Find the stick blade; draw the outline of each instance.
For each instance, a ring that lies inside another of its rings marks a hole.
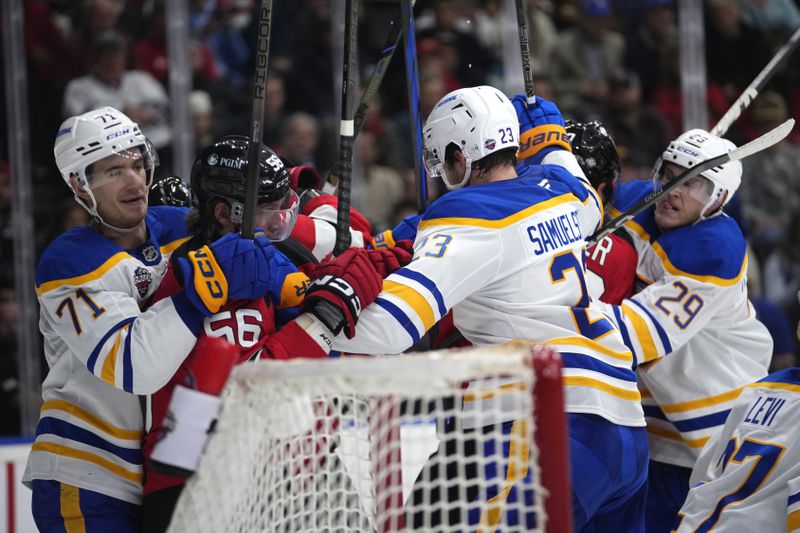
[[[770,131],[750,142],[730,152],[730,161],[739,160],[759,152],[776,144],[782,140],[790,133],[794,126],[795,120],[791,118]]]

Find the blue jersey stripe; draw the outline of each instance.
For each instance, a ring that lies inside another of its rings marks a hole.
[[[792,368],[784,369],[773,373],[759,380],[759,382],[785,383],[788,384],[800,385],[800,368],[794,367]]]
[[[788,499],[787,506],[793,505],[794,504],[800,501],[800,492],[797,492],[797,493],[790,495]]]
[[[622,336],[624,344],[629,348],[632,354],[633,360],[633,368],[638,367],[638,362],[635,350],[631,342],[630,336],[629,334],[623,318],[621,314],[619,306],[613,305],[612,309],[615,316],[616,322],[619,327],[619,330]]]
[[[643,410],[646,417],[650,417],[655,418],[662,420],[668,420],[666,416],[660,408],[656,405],[643,405]]]
[[[133,391],[133,370],[132,365],[131,342],[133,335],[133,328],[136,326],[134,321],[130,326],[124,343],[123,360],[123,390],[132,393]]]
[[[693,418],[681,420],[669,420],[658,406],[652,405],[644,405],[643,409],[646,417],[656,418],[662,420],[668,420],[675,426],[677,430],[683,433],[693,431],[705,429],[724,424],[730,412],[730,409]]]
[[[50,417],[43,417],[38,423],[36,433],[37,437],[44,434],[50,434],[82,443],[108,452],[120,458],[129,463],[136,465],[143,465],[142,452],[140,448],[134,449],[122,447],[114,444],[85,429],[56,418]]]
[[[636,382],[636,375],[631,369],[616,367],[603,362],[593,357],[583,354],[566,352],[560,351],[562,362],[564,367],[584,369],[601,373],[617,379],[634,383]]]
[[[417,343],[420,339],[420,335],[409,316],[393,303],[383,298],[377,298],[374,303],[389,312],[395,319],[408,333],[411,336],[413,343]]]
[[[634,304],[642,311],[648,316],[651,322],[654,326],[664,349],[666,354],[672,353],[672,348],[668,336],[657,320],[655,318],[642,304],[633,299],[625,300]]]
[[[438,308],[440,318],[444,316],[447,312],[442,295],[434,282],[424,275],[418,272],[405,268],[401,268],[394,273],[401,276],[415,281],[425,287],[432,295],[436,301]]]
[[[109,338],[113,335],[118,332],[119,329],[134,321],[136,317],[129,317],[124,319],[109,329],[94,348],[87,361],[87,368],[91,373],[95,374],[95,366],[101,350]]]

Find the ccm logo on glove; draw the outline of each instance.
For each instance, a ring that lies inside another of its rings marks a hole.
[[[198,250],[193,252],[189,252],[188,257],[193,266],[194,274],[194,288],[197,294],[209,309],[214,313],[218,311],[227,301],[228,297],[228,289],[227,282],[223,273],[215,258],[206,245]]]
[[[330,275],[324,275],[312,281],[312,285],[326,286],[334,288],[341,292],[343,296],[347,297],[350,304],[355,312],[356,315],[361,312],[361,304],[352,286],[343,279],[339,277],[335,277]]]

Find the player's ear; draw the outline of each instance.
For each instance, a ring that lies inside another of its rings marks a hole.
[[[231,211],[229,205],[224,201],[220,201],[215,203],[213,211],[214,217],[217,222],[223,227],[227,227],[231,222]]]
[[[69,181],[70,186],[75,194],[77,196],[85,203],[90,207],[93,207],[93,200],[91,196],[82,188],[78,182],[77,178],[73,177]]]

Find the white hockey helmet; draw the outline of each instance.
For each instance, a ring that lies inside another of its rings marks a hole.
[[[78,186],[86,192],[92,199],[91,207],[75,193],[75,199],[94,217],[100,219],[91,189],[99,185],[92,177],[89,171],[91,165],[109,156],[115,155],[140,158],[147,173],[147,188],[152,184],[154,168],[158,165],[158,157],[154,148],[141,131],[139,126],[123,113],[113,107],[103,107],[69,118],[62,123],[57,134],[54,149],[56,163],[67,185],[72,189],[72,179],[76,180]]]
[[[441,178],[449,190],[460,188],[469,180],[472,162],[477,161],[495,152],[511,148],[519,149],[519,124],[515,110],[508,98],[499,90],[490,86],[478,86],[453,91],[441,99],[434,107],[423,128],[424,152],[424,162],[429,175]],[[466,160],[465,174],[457,184],[451,184],[448,180],[444,169],[446,148],[451,144],[455,144],[464,153]]]
[[[682,167],[688,169],[708,159],[730,152],[736,148],[736,144],[701,129],[693,129],[684,133],[670,143],[668,147],[662,154],[662,161],[656,173],[660,177],[664,162],[673,163]],[[699,174],[710,181],[713,187],[702,212],[713,206],[721,207],[729,202],[741,184],[742,166],[740,161],[732,161],[705,171]]]

